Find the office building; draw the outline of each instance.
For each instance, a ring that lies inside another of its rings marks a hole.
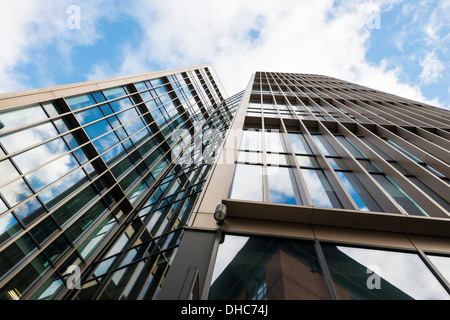
[[[212,67],[203,65],[194,67],[9,94],[0,96],[0,171],[0,227],[0,291],[2,299],[133,300],[208,300],[450,299],[450,112],[445,110],[326,76],[307,74],[255,72],[243,92],[228,97]]]

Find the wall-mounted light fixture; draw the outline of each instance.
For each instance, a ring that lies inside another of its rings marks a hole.
[[[219,204],[216,208],[214,215],[214,219],[216,220],[219,225],[223,225],[225,221],[227,214],[227,207],[223,204]]]

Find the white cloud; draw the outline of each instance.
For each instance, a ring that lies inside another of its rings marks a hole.
[[[168,67],[179,67],[207,63],[212,64],[229,94],[236,93],[246,87],[252,73],[256,71],[268,71],[324,74],[427,103],[438,103],[425,98],[418,87],[403,83],[399,79],[399,69],[388,69],[386,64],[375,65],[367,62],[366,57],[371,30],[366,23],[377,10],[387,10],[401,1],[375,0],[371,1],[343,2],[336,6],[334,1],[287,0],[275,2],[267,0],[249,1],[232,0],[223,2],[201,0],[185,1],[169,0],[148,2],[141,0],[130,5],[129,14],[134,16],[144,31],[141,46],[137,48],[125,48],[124,53],[124,62],[121,66],[119,74],[147,72],[146,66],[157,65],[162,69]],[[254,39],[249,36],[250,32],[260,36]]]
[[[86,46],[94,43],[102,37],[97,31],[97,27],[100,17],[104,17],[113,11],[106,0],[87,1],[83,0],[76,2],[80,9],[81,29],[77,30],[70,30],[67,26],[67,21],[71,15],[67,13],[67,8],[74,3],[70,0],[51,1],[43,0],[22,0],[18,1],[0,1],[0,39],[3,44],[0,54],[0,92],[18,91],[26,88],[27,75],[19,71],[25,64],[32,63],[35,68],[41,68],[40,73],[51,86],[52,81],[47,69],[47,65],[40,62],[52,63],[45,55],[43,49],[49,46],[58,53],[58,60],[68,68],[72,67],[70,54],[73,46]]]
[[[425,57],[420,63],[423,69],[422,73],[420,74],[420,78],[425,84],[429,84],[437,81],[440,79],[445,68],[442,62],[438,58],[435,51],[428,53]]]

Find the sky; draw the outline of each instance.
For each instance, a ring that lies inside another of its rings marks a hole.
[[[213,66],[229,96],[246,88],[252,74],[257,71],[287,72],[321,74],[356,83],[450,110],[450,0],[315,0],[132,0],[126,1],[108,0],[17,0],[0,2],[0,93],[4,93],[155,71],[206,64]]]

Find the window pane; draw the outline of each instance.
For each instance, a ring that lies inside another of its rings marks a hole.
[[[236,236],[226,235],[224,241],[219,248],[208,299],[215,300],[328,300],[329,296],[316,255],[313,243],[295,240]]]
[[[422,216],[427,215],[417,204],[400,189],[394,182],[384,175],[376,174],[372,174],[372,176],[391,196],[408,214]]]
[[[290,166],[294,164],[294,163],[289,155],[277,154],[276,153],[274,154],[267,153],[266,156],[266,160],[268,165],[279,166]]]
[[[21,261],[25,257],[27,256],[37,248],[31,238],[26,234],[18,239],[3,250],[0,256],[0,279],[9,272],[8,271]]]
[[[42,120],[47,118],[47,116],[39,104],[27,107],[21,109],[2,112],[0,114],[2,123],[5,124],[3,130],[8,130],[19,127],[24,125]]]
[[[342,182],[349,193],[361,211],[375,211],[382,212],[381,208],[377,204],[366,189],[357,178],[354,173],[350,172],[336,172],[337,175]]]
[[[262,142],[261,133],[260,131],[250,130],[244,130],[243,132],[240,149],[242,150],[257,151],[262,151]]]
[[[239,162],[253,164],[261,164],[262,162],[262,153],[250,152],[239,152],[237,161]]]
[[[350,169],[343,159],[337,158],[327,158],[328,161],[334,170],[335,169],[348,170]]]
[[[301,167],[309,167],[320,168],[316,158],[312,156],[298,156],[296,157],[298,161],[298,162]]]
[[[265,135],[266,151],[269,152],[273,152],[278,153],[287,152],[287,150],[285,144],[283,140],[282,133],[278,131],[274,130],[272,131],[266,131]]]
[[[6,159],[7,160],[0,161],[0,173],[1,171],[0,178],[0,185],[5,183],[13,179],[19,175],[19,174],[13,165],[12,162]],[[5,155],[1,149],[0,150],[0,157]]]
[[[62,177],[79,166],[76,160],[72,154],[68,154],[64,156],[33,172],[26,177],[36,192],[40,191],[48,185]]]
[[[21,231],[22,229],[18,222],[11,213],[8,213],[0,218],[0,245],[7,241]],[[2,202],[0,199],[0,204],[1,206]]]
[[[338,136],[340,135],[336,136],[336,137],[343,146],[356,158],[362,158],[360,157],[366,158],[366,156],[357,148],[346,138],[343,136]]]
[[[342,207],[333,189],[325,175],[322,170],[317,170],[301,169],[303,176],[314,206],[322,207],[335,208],[340,208]]]
[[[449,212],[450,212],[450,206],[449,202],[448,202],[436,193],[426,185],[417,178],[415,177],[408,177],[410,181],[414,183],[417,187],[423,191],[444,208]]]
[[[319,148],[324,154],[326,156],[338,156],[337,152],[334,149],[331,145],[323,135],[312,135],[314,141]]]
[[[291,204],[293,205],[302,204],[299,196],[292,168],[280,167],[268,167],[269,198],[270,202],[274,203]]]
[[[16,132],[0,137],[0,141],[9,153],[12,153],[23,149],[51,138],[59,134],[58,133],[52,123],[47,122],[42,124]],[[47,143],[51,145],[51,142]]]
[[[66,101],[72,110],[76,110],[89,106],[96,104],[96,102],[93,97],[89,94],[81,94],[83,95],[72,96],[74,97],[65,98]]]
[[[230,197],[232,199],[244,200],[259,201],[263,201],[263,181],[262,166],[255,166],[249,165],[237,164],[232,184],[232,187]]]
[[[442,275],[449,283],[450,281],[450,257],[427,255],[427,256]]]
[[[421,300],[444,299],[450,299],[449,295],[416,254],[377,250],[323,245],[322,249],[339,299],[368,300],[404,300],[417,299]]]

